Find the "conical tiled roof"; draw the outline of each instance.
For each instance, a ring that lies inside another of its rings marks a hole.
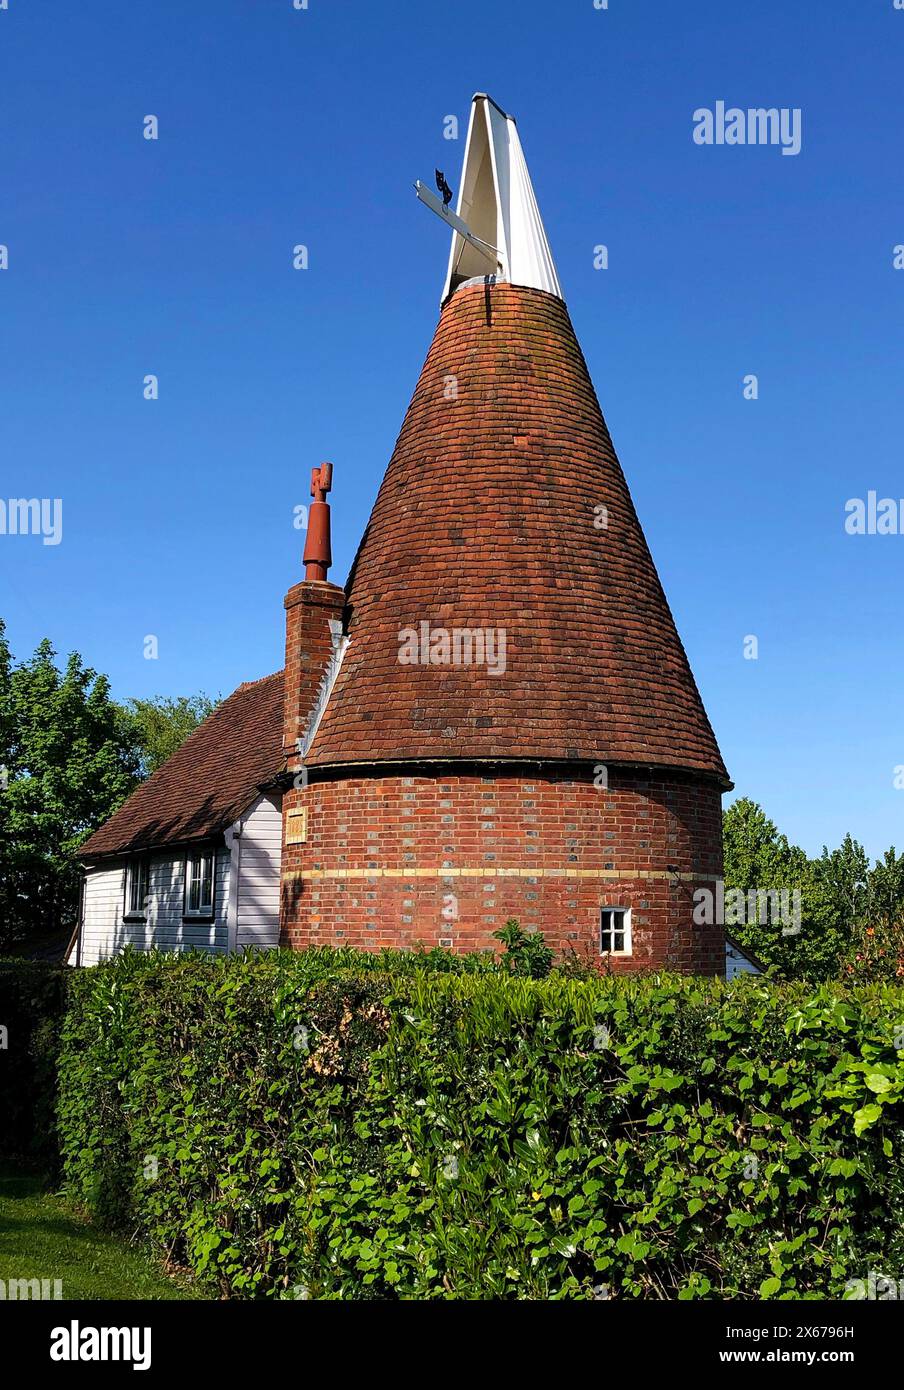
[[[726,773],[606,427],[565,304],[558,296],[534,288],[502,283],[465,285],[452,295],[445,307],[348,581],[349,647],[310,751],[308,765],[421,760],[587,760],[684,768],[727,781]],[[505,630],[505,670],[493,675],[490,665],[425,665],[400,663],[400,634],[425,622],[435,628]]]

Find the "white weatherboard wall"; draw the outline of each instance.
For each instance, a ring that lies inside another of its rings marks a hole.
[[[235,930],[231,934],[233,947],[239,949],[246,947],[270,948],[278,946],[282,825],[281,798],[262,795],[247,811],[239,824],[240,833],[232,839],[233,864],[237,865],[235,902]]]
[[[148,874],[148,892],[151,899],[147,921],[131,921],[123,919],[125,859],[89,870],[86,874],[81,959],[82,965],[91,965],[121,951],[129,944],[138,949],[184,950],[192,948],[222,951],[227,950],[227,918],[229,855],[226,850],[218,850],[216,856],[214,922],[202,923],[183,920],[185,863],[184,853],[164,852],[149,855]]]
[[[741,974],[749,973],[758,975],[762,973],[758,966],[754,964],[734,942],[726,940],[725,947],[726,969],[726,980],[731,980]]]
[[[262,794],[226,834],[227,846],[216,851],[214,922],[202,923],[184,919],[185,851],[164,851],[149,854],[148,891],[152,901],[146,922],[123,920],[126,858],[103,864],[86,872],[81,963],[89,966],[124,949],[127,944],[139,949],[187,950],[191,948],[220,952],[248,947],[271,948],[278,946],[282,826],[281,797]],[[75,964],[74,949],[68,963]]]

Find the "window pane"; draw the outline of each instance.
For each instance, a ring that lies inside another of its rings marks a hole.
[[[187,880],[186,911],[196,913],[208,913],[213,911],[213,877],[214,855],[195,855],[187,862]]]
[[[628,908],[601,908],[601,953],[625,953],[628,949],[627,945],[628,933]]]
[[[147,893],[147,866],[146,861],[131,861],[128,870],[128,887],[127,912],[131,915],[142,914],[145,909],[145,901]]]
[[[199,865],[197,859],[193,858],[189,862],[188,868],[189,876],[187,903],[189,911],[197,911],[199,904]]]

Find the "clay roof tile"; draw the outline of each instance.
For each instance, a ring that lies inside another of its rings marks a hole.
[[[451,739],[442,730],[455,727],[454,756],[461,759],[576,759],[680,767],[727,781],[727,775],[605,423],[564,301],[543,290],[501,283],[460,287],[447,301],[347,583],[350,646],[307,760],[310,766],[381,760],[448,758]],[[506,642],[505,663],[438,665],[399,663],[400,634],[424,621],[434,628],[487,628]],[[446,378],[460,372],[452,391]]]

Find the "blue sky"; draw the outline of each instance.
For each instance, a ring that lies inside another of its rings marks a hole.
[[[904,535],[846,535],[844,501],[869,492],[901,498],[903,271],[893,269],[893,247],[904,242],[904,14],[890,1],[613,0],[601,11],[589,0],[461,0],[454,6],[314,0],[297,12],[290,0],[81,0],[80,4],[9,0],[0,20],[0,242],[9,247],[9,268],[0,274],[0,496],[63,497],[63,543],[0,536],[0,610],[19,658],[45,635],[110,675],[117,696],[225,692],[282,664],[284,590],[299,577],[303,535],[293,528],[293,507],[307,501],[310,466],[334,461],[334,579],[344,580],[434,329],[448,246],[446,233],[415,200],[410,184],[440,165],[457,189],[470,95],[484,89],[515,115],[569,307],[635,501],[738,794],[756,798],[789,836],[813,853],[852,830],[874,854],[903,841],[904,790],[894,790],[894,767],[903,764],[904,622],[901,615]],[[802,151],[694,144],[692,113],[717,103],[802,109]],[[309,246],[309,270],[292,269],[294,244]],[[461,119],[460,141],[442,139],[447,114]],[[144,115],[159,117],[159,140],[142,138]],[[143,399],[145,374],[159,376],[159,400]],[[608,245],[610,269],[594,270],[593,247]],[[744,400],[743,378],[758,375],[759,400]],[[145,635],[158,636],[158,660],[143,658]],[[745,636],[758,637],[759,659],[744,660]]]

